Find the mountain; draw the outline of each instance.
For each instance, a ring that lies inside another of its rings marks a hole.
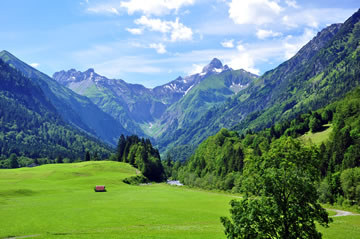
[[[360,76],[360,50],[359,46],[360,38],[360,11],[358,11],[343,24],[334,24],[321,31],[292,58],[255,80],[245,89],[241,91],[233,98],[225,103],[206,112],[203,117],[184,128],[178,129],[163,138],[158,142],[160,148],[166,148],[170,146],[177,146],[191,144],[197,145],[207,137],[216,133],[222,128],[232,128],[240,132],[250,129],[257,130],[271,126],[276,122],[291,119],[303,112],[320,108],[342,97],[359,84]]]
[[[111,151],[108,146],[67,124],[63,120],[47,97],[40,86],[4,62],[0,58],[0,156],[7,157],[13,153],[32,158],[45,158],[54,159],[57,157],[67,157],[73,159],[83,158],[85,151],[97,152],[99,156],[108,156]]]
[[[206,90],[202,90],[201,82],[209,81],[206,87],[208,93],[207,98],[201,105],[209,107],[216,103],[225,101],[228,96],[232,95],[239,90],[241,80],[236,76],[241,74],[245,75],[245,72],[232,74],[233,70],[228,67],[215,58],[200,73],[184,77],[179,77],[169,83],[150,89],[138,84],[131,84],[119,79],[109,79],[96,73],[92,68],[84,72],[77,71],[74,69],[54,73],[53,78],[59,83],[82,95],[91,99],[97,106],[117,120],[129,131],[136,134],[157,137],[172,124],[175,117],[181,117],[178,121],[182,122],[185,117],[181,112],[193,112],[195,109],[194,115],[200,115],[200,112],[204,110],[204,107],[194,108],[194,105],[190,105],[190,100],[195,98],[201,101],[200,97],[196,97],[200,91],[202,95]],[[228,72],[229,76],[216,79],[216,76],[224,74]],[[199,85],[199,88],[196,94],[192,93]],[[181,113],[172,114],[173,109]],[[221,94],[217,98],[209,99],[218,94]],[[169,116],[171,114],[170,121],[166,120]],[[245,85],[249,82],[242,82]],[[210,86],[215,82],[215,86]],[[184,101],[184,103],[179,103],[179,101]]]
[[[177,102],[170,106],[158,122],[156,128],[160,128],[163,127],[162,135],[158,137],[160,140],[167,137],[166,135],[172,134],[177,129],[182,128],[186,128],[193,122],[198,120],[210,109],[225,102],[240,91],[246,89],[252,81],[259,77],[243,70],[231,70],[225,66],[225,70],[221,70],[223,67],[213,67],[214,59],[208,66],[204,67],[203,72],[199,75],[205,75],[211,72],[216,73],[209,75],[196,85],[189,91]],[[219,62],[221,65],[221,61],[214,61]]]
[[[82,72],[73,69],[68,71],[61,71],[54,74],[53,77],[57,82],[79,94],[87,97],[100,108],[119,122],[129,131],[136,134],[143,135],[142,131],[135,122],[140,121],[149,120],[151,117],[149,102],[149,90],[142,85],[132,84],[128,84],[122,80],[111,80],[99,75],[92,69]]]
[[[33,82],[40,86],[45,95],[56,109],[63,119],[82,130],[100,138],[104,141],[115,145],[118,139],[121,134],[129,134],[118,121],[115,120],[96,106],[92,101],[85,97],[78,94],[63,86],[53,79],[28,65],[6,51],[2,51],[0,54],[0,59],[7,63],[12,67],[18,70]]]

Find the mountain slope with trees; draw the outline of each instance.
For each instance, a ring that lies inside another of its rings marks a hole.
[[[83,159],[87,151],[91,151],[92,154],[96,153],[101,158],[109,156],[111,150],[108,146],[67,124],[63,120],[46,96],[41,87],[4,62],[0,58],[0,153],[0,159],[2,167],[6,167],[4,160],[12,154],[28,157],[34,159],[41,158],[45,158],[53,160],[57,158],[61,159],[66,158],[73,160]]]
[[[288,153],[292,153],[295,158],[302,155],[312,160],[314,164],[313,175],[318,175],[311,180],[316,183],[320,201],[326,203],[338,203],[346,205],[360,204],[360,196],[358,186],[359,179],[358,172],[360,164],[360,88],[357,88],[347,94],[344,98],[316,111],[310,111],[291,120],[287,120],[255,133],[250,130],[243,134],[223,129],[200,144],[193,155],[181,166],[177,165],[177,170],[171,175],[188,185],[209,189],[229,190],[233,192],[251,191],[250,188],[257,190],[255,186],[244,189],[244,184],[248,185],[256,183],[261,178],[254,178],[261,164],[274,154],[277,154],[279,158],[288,157]],[[327,139],[318,145],[307,142],[301,136],[310,131],[317,132],[325,130],[329,124],[333,128]],[[290,142],[292,152],[278,154],[286,144]]]
[[[93,102],[86,97],[77,94],[71,90],[63,86],[51,78],[23,62],[5,50],[0,53],[0,58],[14,68],[18,70],[33,82],[40,86],[45,95],[50,101],[64,120],[72,124],[82,130],[111,144],[116,145],[116,141],[121,134],[128,134],[128,133],[119,122],[115,120],[96,106]]]

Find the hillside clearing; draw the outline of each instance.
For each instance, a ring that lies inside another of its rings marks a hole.
[[[329,138],[330,134],[332,131],[332,126],[331,124],[327,124],[323,126],[325,129],[323,131],[314,133],[310,132],[311,131],[308,132],[304,135],[300,137],[305,143],[309,143],[310,142],[316,144],[314,145],[319,145],[324,142]]]

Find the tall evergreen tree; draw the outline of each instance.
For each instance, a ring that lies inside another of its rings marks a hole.
[[[124,152],[126,144],[126,140],[124,135],[122,134],[119,139],[118,142],[117,146],[117,150],[116,155],[117,161],[122,161],[122,159]]]
[[[91,159],[91,157],[89,151],[86,151],[86,152],[85,156],[84,161],[90,161]]]

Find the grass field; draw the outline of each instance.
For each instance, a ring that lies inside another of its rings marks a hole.
[[[160,184],[137,186],[132,186],[122,183],[122,179],[129,176],[135,175],[135,169],[126,164],[114,162],[84,162],[86,163],[46,165],[34,168],[28,168],[0,170],[0,238],[34,235],[34,238],[208,238],[225,238],[219,216],[228,215],[228,202],[235,196]],[[360,216],[349,216],[334,218],[334,222],[329,229],[322,229],[325,238],[360,238]],[[109,192],[101,193],[94,193],[93,186],[105,184]]]
[[[324,125],[325,128],[326,129],[320,132],[313,133],[309,131],[304,135],[300,137],[305,142],[313,143],[317,145],[321,145],[320,144],[328,139],[332,130],[332,126],[331,124],[328,124]]]

